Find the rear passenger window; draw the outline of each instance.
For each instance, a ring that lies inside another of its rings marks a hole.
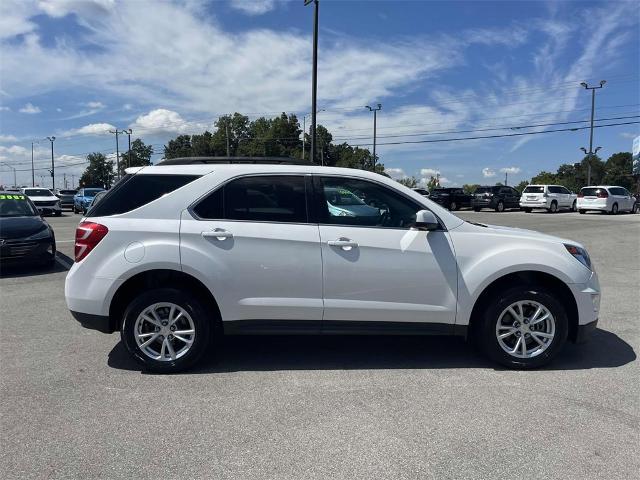
[[[124,176],[118,184],[109,191],[100,202],[89,210],[86,216],[107,216],[125,213],[147,204],[199,178],[197,175],[134,174]]]
[[[305,179],[301,176],[257,176],[242,178],[232,181],[205,199],[194,210],[197,215],[203,218],[221,218],[233,220],[276,222],[308,223],[306,204]]]

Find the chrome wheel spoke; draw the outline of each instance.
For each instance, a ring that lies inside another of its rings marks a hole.
[[[495,330],[496,339],[501,348],[509,355],[518,358],[531,358],[545,351],[552,343],[555,336],[555,320],[549,309],[540,302],[533,300],[521,300],[512,303],[503,310],[498,319]]]
[[[541,346],[544,347],[547,345],[541,340],[536,335],[532,333],[531,337]]]
[[[170,356],[171,360],[175,360],[176,358],[176,354],[174,350],[170,340],[166,339],[165,340],[166,346]]]
[[[538,331],[534,331],[530,333],[533,335],[538,336],[545,338],[551,339],[555,336],[552,334]]]
[[[195,330],[191,329],[192,330],[176,330],[172,333],[175,335],[191,335],[195,333]]]
[[[522,342],[521,341],[522,356],[525,357],[526,357],[527,352],[526,339],[524,336],[519,337],[521,338]]]
[[[193,341],[192,339],[188,339],[183,337],[179,335],[174,333],[174,337],[180,341],[186,344],[190,345]]]
[[[499,335],[498,338],[503,339],[508,337],[514,334],[518,330],[515,328],[511,327],[509,331],[505,333]]]
[[[547,311],[547,313],[540,317],[535,319],[530,322],[530,326],[535,325],[547,319],[547,317],[548,319],[550,314]]]
[[[143,348],[152,343],[159,337],[159,335],[158,333],[154,333],[151,338],[150,338],[144,342],[145,343],[140,344],[140,348]]]

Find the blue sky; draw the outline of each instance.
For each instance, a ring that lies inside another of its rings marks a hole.
[[[638,2],[474,2],[320,1],[319,122],[329,128],[335,137],[354,145],[371,143],[372,118],[363,105],[380,102],[383,106],[378,118],[378,154],[392,175],[426,178],[438,171],[446,184],[495,183],[509,171],[509,184],[527,179],[542,169],[555,170],[559,164],[581,160],[580,146],[588,146],[588,130],[507,138],[450,142],[383,145],[389,143],[587,126],[583,123],[515,130],[511,127],[588,120],[591,97],[578,83],[608,81],[597,94],[597,119],[640,116],[640,34]],[[63,172],[78,179],[87,152],[100,151],[112,156],[116,139],[105,131],[111,128],[130,128],[161,155],[163,143],[180,133],[202,133],[223,113],[238,111],[253,117],[288,112],[309,113],[312,10],[301,1],[206,1],[4,0],[0,4],[0,184],[12,184],[15,167],[20,185],[30,182],[31,141],[35,141],[36,183],[48,184],[49,135],[55,135],[57,187],[61,186]],[[597,129],[594,137],[603,157],[631,149],[632,138],[640,132],[637,124]],[[633,118],[600,122],[617,123],[639,120]],[[445,133],[480,129],[495,129],[483,132]]]

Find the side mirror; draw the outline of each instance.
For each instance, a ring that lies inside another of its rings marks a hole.
[[[439,228],[439,224],[436,217],[431,211],[427,210],[421,210],[416,213],[416,221],[414,227],[415,229],[423,231],[431,231],[435,230]]]

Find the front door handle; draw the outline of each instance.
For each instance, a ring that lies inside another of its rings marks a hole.
[[[331,240],[327,242],[328,245],[341,248],[345,251],[349,251],[353,248],[358,248],[358,243],[350,239],[343,237],[336,240]]]
[[[201,232],[201,235],[206,238],[212,237],[220,241],[231,238],[233,238],[233,233],[232,233],[220,228],[213,229],[215,230],[205,231]]]

